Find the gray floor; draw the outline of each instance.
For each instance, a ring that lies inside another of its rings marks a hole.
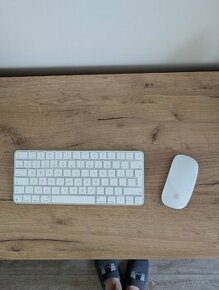
[[[0,290],[69,290],[101,290],[94,267],[93,261],[0,261]],[[150,263],[150,272],[148,286],[148,290],[219,290],[219,260],[152,260]],[[126,261],[120,261],[120,264],[123,274],[125,270]]]

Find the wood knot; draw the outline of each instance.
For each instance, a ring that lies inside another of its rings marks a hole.
[[[148,88],[153,87],[153,83],[145,83],[145,88]]]
[[[4,136],[14,145],[21,145],[26,143],[26,139],[22,136],[12,127],[2,126],[0,124],[0,135],[2,132],[3,136]]]
[[[154,128],[151,135],[152,144],[156,141],[160,133],[160,129],[161,129],[159,125],[158,127]]]
[[[55,221],[56,224],[61,225],[66,225],[67,224],[66,221],[62,220],[64,219],[59,218],[58,217]]]

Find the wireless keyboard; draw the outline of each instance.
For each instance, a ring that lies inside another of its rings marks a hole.
[[[82,205],[118,205],[135,206],[144,204],[144,154],[140,151],[46,151],[20,150],[15,152],[14,165],[14,178],[13,199],[16,204],[49,204]]]

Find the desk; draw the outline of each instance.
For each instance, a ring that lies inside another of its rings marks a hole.
[[[0,259],[73,259],[114,258],[180,258],[213,257],[218,256],[218,227],[219,217],[218,212],[219,104],[218,72],[202,72],[198,73],[180,73],[105,75],[0,78]],[[70,150],[107,149],[141,150],[145,152],[145,204],[141,207],[127,207],[15,205],[12,200],[13,152],[18,149],[66,149]],[[191,155],[199,161],[200,172],[194,194],[190,203],[186,209],[176,211],[162,205],[160,199],[163,186],[173,157],[179,153]]]

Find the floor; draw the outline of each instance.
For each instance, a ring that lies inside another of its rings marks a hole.
[[[0,261],[0,289],[3,290],[72,290],[101,290],[92,261]],[[150,272],[148,286],[148,290],[219,290],[219,260],[150,260]],[[126,261],[119,261],[123,273],[124,273]]]

